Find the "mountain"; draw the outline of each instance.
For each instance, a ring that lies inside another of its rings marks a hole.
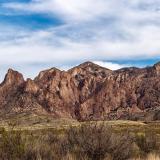
[[[82,121],[91,120],[108,120],[119,119],[142,120],[160,120],[160,62],[151,67],[141,68],[125,68],[114,71],[107,69],[90,62],[86,62],[67,71],[62,71],[56,68],[53,68],[40,72],[38,76],[33,80],[30,79],[24,80],[23,75],[16,71],[9,69],[4,80],[0,85],[0,114],[2,118],[8,115],[15,115],[21,113],[31,113],[51,116],[55,118],[68,118]]]

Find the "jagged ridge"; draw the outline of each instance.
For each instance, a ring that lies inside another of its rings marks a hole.
[[[34,80],[28,79],[25,81],[22,75],[16,71],[9,69],[4,80],[0,85],[0,110],[1,116],[10,114],[23,113],[33,113],[50,115],[56,118],[71,118],[81,120],[126,119],[139,120],[137,119],[146,120],[156,120],[160,119],[160,62],[151,67],[139,69],[140,68],[125,68],[114,71],[99,66],[91,62],[86,62],[67,71],[60,71],[59,69],[53,68],[40,72],[38,76]]]

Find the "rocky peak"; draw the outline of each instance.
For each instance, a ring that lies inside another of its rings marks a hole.
[[[108,73],[109,75],[112,71],[106,68],[105,68],[93,63],[93,62],[88,61],[88,62],[83,63],[78,66],[75,67],[69,70],[68,72],[72,74],[73,76],[82,75],[97,77],[105,78],[107,75],[108,77]]]
[[[158,62],[153,66],[160,66],[160,61]]]
[[[59,69],[55,68],[50,68],[52,69],[45,70],[40,72],[39,74],[35,79],[35,81],[46,79],[48,79],[48,80],[52,78],[61,72]]]
[[[154,67],[158,75],[160,75],[160,62],[159,62],[155,64]]]
[[[2,86],[3,84],[10,85],[18,85],[23,83],[24,81],[23,75],[20,73],[11,69],[9,69],[7,73],[3,82],[2,81]]]
[[[32,80],[31,79],[27,79],[25,85],[24,91],[28,93],[36,94],[38,90],[39,89],[37,84]]]
[[[105,70],[112,71],[108,69],[98,65],[92,62],[88,61],[89,62],[85,62],[76,67],[75,67],[72,69],[76,68],[80,68],[85,70],[94,71],[101,70]]]
[[[81,67],[93,67],[98,66],[98,65],[90,61],[86,61],[88,62],[85,62],[79,65]]]

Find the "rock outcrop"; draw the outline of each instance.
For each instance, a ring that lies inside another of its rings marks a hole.
[[[91,62],[86,62],[67,71],[60,71],[59,69],[53,68],[40,72],[38,76],[33,80],[30,79],[24,80],[22,74],[19,73],[10,69],[9,70],[4,80],[0,85],[0,115],[22,113],[26,112],[50,115],[56,118],[71,118],[83,121],[88,120],[104,120],[121,119],[144,120],[156,120],[160,119],[159,113],[160,111],[160,62],[151,67],[142,68],[142,69],[133,67],[129,68],[125,68],[114,71],[101,67]]]

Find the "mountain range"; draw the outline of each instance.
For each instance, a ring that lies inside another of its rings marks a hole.
[[[81,121],[96,120],[116,120],[120,119],[135,120],[146,120],[150,121],[155,120],[160,120],[160,62],[152,66],[144,68],[137,68],[133,67],[116,70],[113,71],[90,62],[86,62],[67,71],[62,71],[56,68],[52,68],[47,70],[41,71],[38,76],[33,79],[24,79],[22,74],[9,68],[4,80],[0,85],[0,113],[1,117],[23,113],[42,115],[47,115],[56,118],[68,118]]]

